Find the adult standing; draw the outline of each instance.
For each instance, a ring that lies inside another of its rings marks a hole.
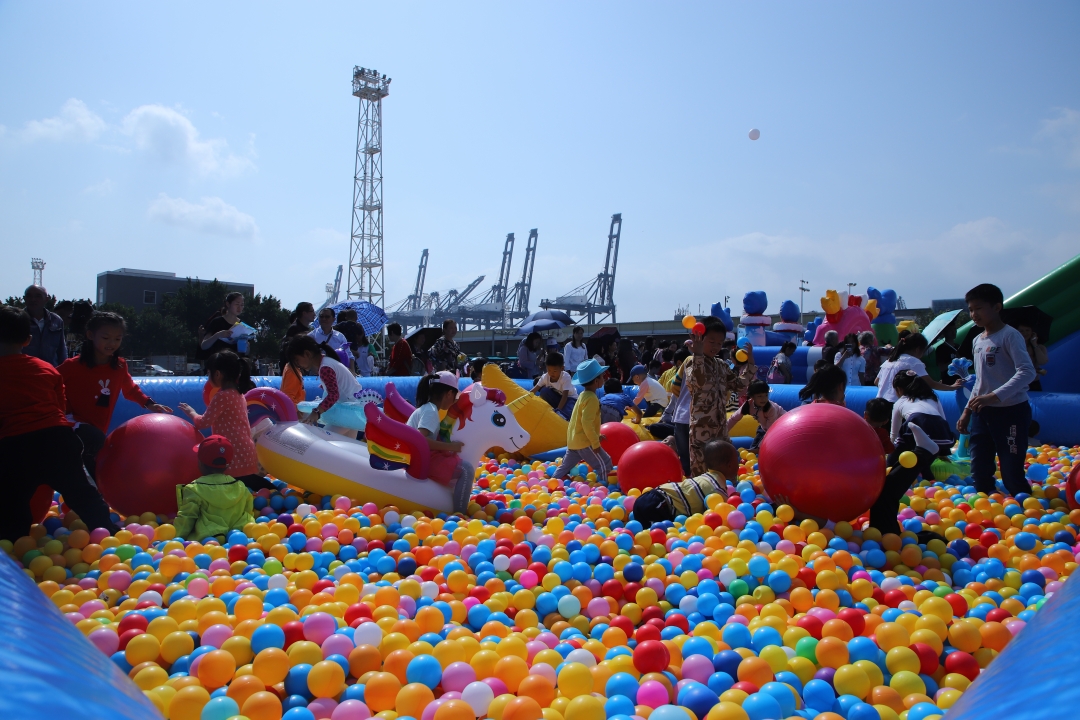
[[[293,337],[310,333],[315,319],[315,312],[312,303],[304,301],[297,304],[294,310],[289,317],[290,324],[280,344],[279,359],[279,366],[284,377],[288,361],[286,355],[286,351],[289,343]]]
[[[399,323],[391,323],[387,326],[388,344],[391,348],[388,365],[386,369],[386,376],[413,376],[413,355],[411,346],[402,337],[402,329]]]
[[[31,320],[31,332],[30,343],[23,348],[23,353],[47,362],[55,367],[65,361],[68,356],[64,323],[60,316],[47,310],[48,294],[44,287],[31,285],[24,292],[25,309]]]
[[[536,377],[541,373],[539,362],[543,344],[543,339],[539,332],[531,332],[519,345],[517,349],[517,366],[523,377],[529,380]]]
[[[840,338],[837,331],[831,330],[825,333],[824,338],[824,345],[822,351],[822,359],[829,364],[835,364],[835,359],[840,347]]]
[[[584,329],[580,326],[575,326],[573,330],[571,339],[563,346],[562,353],[564,357],[565,369],[571,376],[576,372],[578,367],[588,359],[588,351],[584,339]]]
[[[344,334],[334,328],[334,323],[336,315],[333,309],[327,307],[320,310],[317,318],[318,324],[310,333],[317,343],[321,345],[325,343],[332,349],[336,351],[349,343]]]
[[[446,371],[460,375],[460,365],[459,358],[461,354],[460,346],[455,340],[458,329],[454,319],[445,319],[442,325],[443,334],[432,346],[429,353],[435,372]]]
[[[241,292],[231,292],[226,295],[222,308],[214,315],[210,317],[201,329],[200,353],[204,361],[220,351],[229,350],[235,353],[243,360],[247,361],[248,344],[245,338],[233,338],[233,328],[240,320],[239,316],[244,311],[244,298]]]
[[[844,344],[834,358],[834,364],[846,373],[848,387],[860,387],[865,385],[865,376],[866,362],[860,351],[859,339],[854,332],[845,337]]]

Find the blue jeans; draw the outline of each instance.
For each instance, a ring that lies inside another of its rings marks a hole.
[[[550,387],[543,387],[537,395],[549,404],[559,415],[565,419],[569,419],[576,403],[576,398],[568,398],[563,410],[558,410],[558,406],[562,399],[562,393]]]
[[[1006,490],[1014,496],[1023,493],[1030,494],[1031,490],[1026,478],[1024,465],[1027,449],[1028,430],[1031,420],[1031,405],[1027,402],[1015,405],[986,407],[977,413],[972,413],[969,426],[972,477],[977,491],[989,494],[996,491],[995,474],[995,455],[1000,464],[1002,482]]]

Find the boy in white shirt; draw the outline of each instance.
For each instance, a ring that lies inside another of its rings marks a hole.
[[[638,385],[638,391],[633,404],[643,408],[643,417],[654,417],[662,414],[669,402],[669,394],[659,382],[649,375],[645,366],[638,364],[631,369],[631,382]]]
[[[538,378],[532,392],[550,404],[555,411],[565,419],[569,419],[575,405],[578,394],[571,377],[564,369],[564,359],[562,354],[556,351],[552,351],[547,354],[546,361],[546,373]]]

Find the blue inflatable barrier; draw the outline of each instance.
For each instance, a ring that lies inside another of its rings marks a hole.
[[[0,605],[3,609],[3,625],[0,632],[0,718],[7,720],[43,720],[47,718],[99,718],[140,720],[161,717],[157,708],[117,666],[79,631],[37,587],[34,581],[4,553],[0,551]]]

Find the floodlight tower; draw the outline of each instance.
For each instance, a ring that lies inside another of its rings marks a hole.
[[[31,258],[31,264],[33,272],[33,286],[43,286],[43,270],[46,264],[45,261],[39,258]]]
[[[381,308],[384,304],[384,254],[382,180],[382,99],[388,95],[391,80],[372,69],[354,67],[352,83],[354,96],[360,99],[354,179],[353,205],[347,297],[366,300]]]

